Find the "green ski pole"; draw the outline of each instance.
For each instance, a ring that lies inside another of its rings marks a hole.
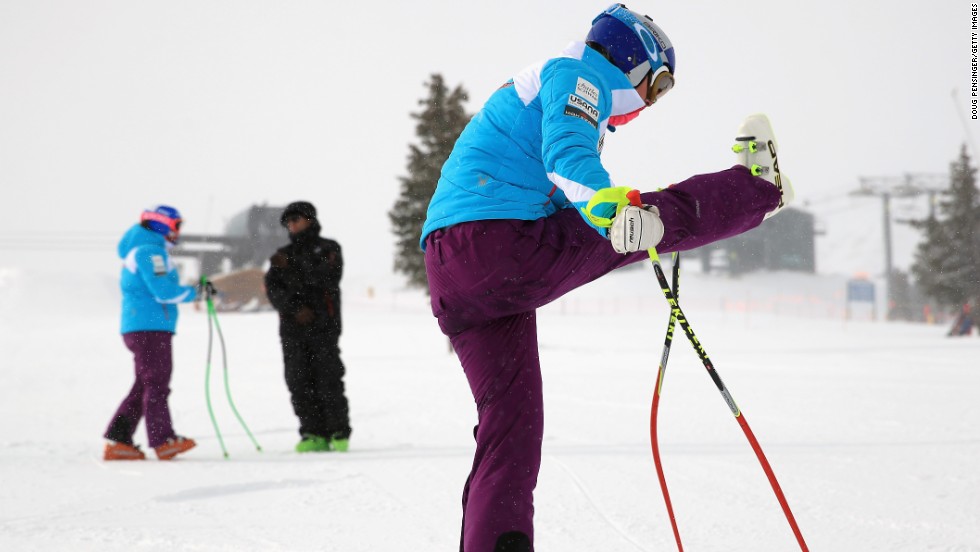
[[[213,306],[209,291],[207,289],[207,277],[201,276],[201,287],[205,292],[208,309],[208,339],[205,384],[206,401],[208,412],[225,460],[229,457],[218,424],[214,415],[211,399],[210,390],[211,359],[212,355],[213,333],[213,320],[211,313]]]
[[[230,387],[226,348],[210,289],[206,293],[209,316],[213,323],[218,335],[222,353],[223,373],[224,385],[228,402],[235,416],[255,447],[260,453],[262,449],[240,414],[233,400]]]

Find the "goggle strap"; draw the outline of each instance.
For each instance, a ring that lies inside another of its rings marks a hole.
[[[148,211],[141,214],[141,222],[150,221],[158,222],[164,224],[173,232],[178,232],[181,221],[180,219],[174,219],[162,214],[150,211]]]

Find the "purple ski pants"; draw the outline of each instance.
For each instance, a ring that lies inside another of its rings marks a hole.
[[[543,397],[536,328],[536,309],[619,267],[649,259],[645,251],[627,255],[616,254],[609,242],[586,224],[575,209],[565,209],[539,220],[488,220],[463,223],[433,232],[426,239],[425,260],[433,312],[443,333],[449,337],[468,380],[477,407],[476,450],[472,468],[464,489],[461,552],[492,552],[500,535],[510,532],[523,532],[533,541],[533,494],[540,466],[543,431]],[[737,166],[717,173],[698,175],[664,190],[642,194],[643,203],[658,206],[665,230],[658,252],[684,251],[744,232],[758,226],[766,213],[776,208],[781,196],[773,184],[752,176],[746,168]]]
[[[133,436],[140,420],[144,415],[149,447],[156,448],[175,436],[168,404],[169,386],[172,370],[172,333],[164,331],[143,331],[123,334],[124,343],[134,356],[135,366],[135,382],[113,417],[104,435],[105,438],[118,442],[133,444]]]

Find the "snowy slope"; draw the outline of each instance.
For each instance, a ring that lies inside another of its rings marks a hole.
[[[351,453],[299,456],[290,451],[297,437],[282,372],[275,317],[269,313],[222,316],[236,404],[265,450],[256,453],[226,406],[217,373],[212,395],[232,458],[223,460],[206,412],[203,381],[207,331],[204,311],[182,306],[171,399],[177,431],[197,439],[201,446],[176,462],[103,463],[100,459],[104,425],[131,383],[131,361],[118,335],[115,282],[107,276],[72,277],[9,267],[0,273],[0,550],[167,550],[358,551],[455,550],[458,546],[459,494],[471,462],[474,409],[465,380],[419,293],[389,292],[370,298],[348,281],[343,348],[354,430]],[[767,453],[812,551],[980,551],[980,435],[978,402],[980,339],[949,340],[940,326],[844,322],[832,306],[839,282],[769,274],[734,282],[690,274],[683,280],[682,306]],[[539,322],[547,408],[544,459],[537,496],[537,548],[542,551],[617,550],[663,551],[675,549],[649,451],[649,406],[667,313],[650,269],[614,274],[543,310]],[[660,410],[662,454],[686,551],[792,551],[796,544],[763,474],[735,421],[687,343],[677,340],[671,359]],[[593,344],[621,340],[614,351]],[[627,299],[641,295],[640,309]]]

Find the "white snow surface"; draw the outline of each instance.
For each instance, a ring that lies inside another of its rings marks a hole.
[[[177,432],[197,439],[199,447],[174,461],[103,462],[101,432],[132,382],[132,361],[118,334],[118,286],[113,276],[65,276],[48,271],[0,267],[0,551],[418,551],[458,549],[461,489],[471,464],[475,410],[465,378],[420,293],[403,291],[368,294],[354,282],[345,283],[343,352],[354,432],[349,453],[299,455],[291,451],[299,436],[284,385],[275,313],[222,313],[220,320],[227,344],[231,387],[236,405],[264,449],[257,453],[229,410],[222,386],[220,356],[214,358],[211,396],[231,457],[223,460],[207,413],[204,390],[207,319],[202,308],[181,306],[170,404]],[[752,275],[736,281],[693,274],[682,278],[681,305],[768,456],[812,551],[980,551],[980,402],[980,338],[946,339],[944,326],[842,320],[842,281],[784,274]],[[536,497],[536,550],[541,551],[667,551],[676,549],[652,462],[649,440],[650,406],[668,313],[651,269],[609,275],[540,311],[539,326],[546,409],[544,456]],[[739,426],[682,334],[676,333],[660,408],[660,451],[686,551],[789,551],[799,549],[766,479]],[[136,442],[147,442],[141,425]]]

